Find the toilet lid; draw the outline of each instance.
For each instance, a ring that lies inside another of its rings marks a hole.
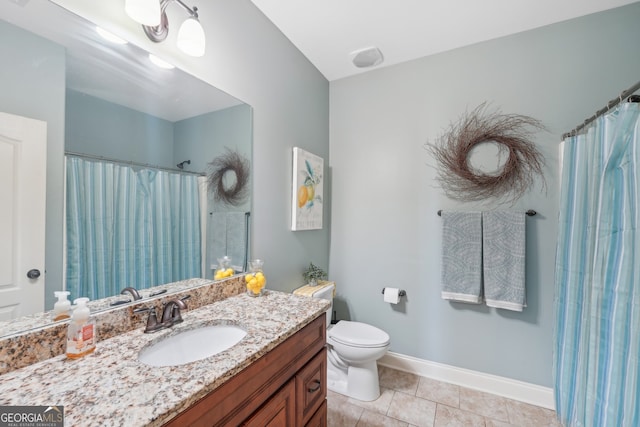
[[[390,338],[387,333],[375,327],[365,323],[341,320],[328,331],[328,336],[338,342],[347,345],[357,347],[382,347],[389,344]]]

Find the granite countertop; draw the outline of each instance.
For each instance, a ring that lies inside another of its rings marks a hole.
[[[329,308],[329,302],[275,291],[266,291],[264,295],[256,298],[243,294],[183,313],[184,322],[169,329],[145,335],[142,328],[99,342],[95,352],[77,360],[71,360],[62,355],[8,373],[0,376],[0,405],[64,405],[65,426],[155,426],[163,424],[219,386],[312,321]],[[137,360],[138,351],[147,345],[182,330],[220,323],[237,324],[248,332],[238,344],[218,354],[202,360],[179,366],[165,367],[150,367]]]

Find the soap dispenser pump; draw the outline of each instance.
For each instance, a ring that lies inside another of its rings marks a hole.
[[[91,353],[95,350],[97,338],[96,332],[96,324],[94,319],[90,318],[90,311],[86,304],[90,298],[83,297],[74,300],[75,306],[68,329],[66,354],[68,358],[76,359]]]
[[[70,292],[66,291],[57,291],[53,293],[58,300],[54,305],[52,317],[53,317],[53,321],[57,321],[70,318],[71,306],[71,302],[67,299]]]

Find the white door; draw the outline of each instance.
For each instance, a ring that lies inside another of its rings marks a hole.
[[[46,186],[46,122],[0,112],[0,320],[7,320],[44,310],[45,210]]]

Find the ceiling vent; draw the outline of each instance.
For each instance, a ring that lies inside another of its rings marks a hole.
[[[382,63],[384,59],[381,51],[376,47],[369,47],[352,52],[351,51],[352,61],[355,66],[359,68],[366,68],[376,66]]]

